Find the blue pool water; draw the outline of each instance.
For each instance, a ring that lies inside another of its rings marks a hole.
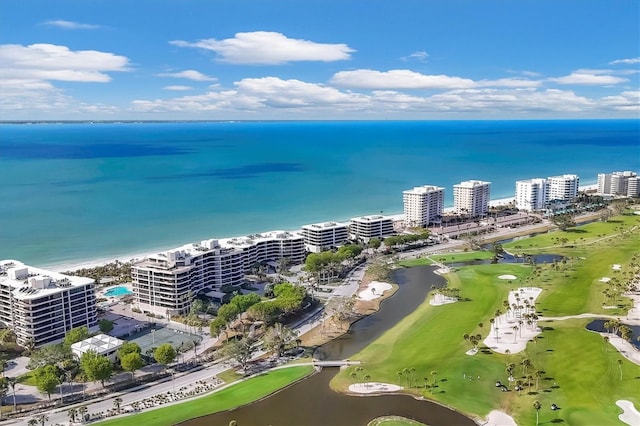
[[[119,297],[130,294],[134,293],[125,287],[121,286],[117,286],[112,288],[111,288],[105,292],[105,296],[110,297]]]

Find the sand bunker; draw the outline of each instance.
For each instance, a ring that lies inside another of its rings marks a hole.
[[[391,392],[395,392],[403,389],[402,387],[397,385],[377,382],[368,382],[366,383],[358,383],[350,385],[348,389],[350,392],[359,393],[374,393]]]
[[[498,276],[498,279],[505,280],[512,280],[517,279],[517,277],[513,275],[507,274],[506,275],[502,275]]]
[[[373,281],[368,284],[366,288],[358,293],[358,298],[362,300],[372,300],[381,297],[385,291],[392,289],[393,287],[391,284],[377,281]]]
[[[507,414],[501,411],[493,410],[488,415],[486,423],[484,423],[484,426],[517,426],[517,425],[513,418]]]
[[[613,266],[612,264],[612,269],[615,270],[619,270],[621,269],[621,265],[619,264],[614,264]]]
[[[610,281],[612,279],[608,277],[604,277],[598,280],[601,282],[606,283]]]
[[[434,306],[438,306],[457,302],[456,298],[449,297],[438,293],[434,295],[434,296],[430,301],[429,303]]]
[[[627,400],[616,400],[616,405],[620,407],[624,411],[618,417],[621,421],[629,425],[636,425],[640,424],[640,412],[637,410],[632,402]]]

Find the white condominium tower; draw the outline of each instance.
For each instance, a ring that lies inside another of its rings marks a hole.
[[[467,214],[473,217],[484,215],[488,212],[490,197],[490,182],[474,180],[464,181],[458,184],[454,185],[454,206],[456,214]]]
[[[322,251],[329,250],[342,245],[349,239],[349,224],[337,222],[326,222],[304,225],[301,232],[304,239],[305,246],[308,251],[314,253],[318,253]]]
[[[576,197],[578,193],[579,183],[579,177],[574,174],[565,174],[563,175],[548,177],[547,182],[547,193],[546,197],[547,201],[561,200],[568,201]]]
[[[408,190],[403,191],[403,196],[405,220],[405,224],[409,227],[426,227],[438,217],[442,215],[444,206],[444,188],[428,185],[424,185]]]
[[[542,178],[537,178],[533,179],[529,179],[516,181],[516,189],[515,194],[516,208],[527,211],[535,211],[544,209],[547,201],[547,180]]]
[[[237,249],[222,248],[215,239],[185,245],[176,249],[150,256],[139,262],[134,263],[132,267],[132,277],[135,302],[140,310],[163,316],[182,314],[188,310],[194,297],[200,292],[219,291],[223,285],[238,285],[244,283],[243,253]]]
[[[286,258],[293,264],[298,264],[303,262],[306,254],[303,236],[298,233],[279,230],[263,233],[218,240],[221,247],[237,249],[243,253],[243,266],[245,271],[249,271],[254,266],[258,263],[268,261],[275,261]]]
[[[361,240],[368,243],[371,238],[383,238],[395,234],[393,219],[391,216],[377,215],[369,215],[350,219],[350,233],[352,237],[357,240]]]
[[[11,328],[17,336],[17,343],[23,346],[31,344],[36,346],[62,341],[69,330],[86,325],[91,331],[97,330],[97,315],[94,279],[66,275],[29,266],[14,260],[0,261],[0,320],[7,328]]]
[[[634,197],[640,196],[639,189],[639,179],[636,172],[629,171],[625,171],[621,172],[615,172],[607,174],[603,173],[598,174],[598,193],[602,194],[619,195]]]

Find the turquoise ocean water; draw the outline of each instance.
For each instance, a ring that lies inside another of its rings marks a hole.
[[[185,122],[170,123],[0,124],[0,259],[14,258],[39,266],[71,265],[92,260],[115,258],[126,260],[133,254],[163,249],[206,238],[219,238],[277,229],[295,229],[303,224],[327,220],[341,220],[363,214],[402,212],[402,190],[430,183],[446,187],[447,205],[452,204],[452,185],[462,180],[477,179],[492,181],[492,199],[513,196],[515,180],[567,173],[579,173],[582,183],[594,183],[598,172],[640,169],[640,125],[638,120],[582,120],[568,121],[285,122]]]

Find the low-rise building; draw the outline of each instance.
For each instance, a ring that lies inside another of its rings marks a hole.
[[[315,253],[339,247],[349,240],[349,224],[340,222],[322,222],[303,226],[301,232],[304,242],[306,250],[310,252]]]
[[[0,321],[13,330],[17,337],[17,343],[23,346],[40,345],[60,342],[71,329],[84,326],[91,330],[97,329],[97,312],[94,280],[90,278],[70,276],[26,265],[16,260],[0,260]]]
[[[71,352],[79,359],[86,353],[90,351],[94,352],[99,355],[108,357],[113,362],[118,361],[117,351],[121,348],[124,343],[124,341],[114,337],[104,334],[98,334],[71,345]]]
[[[365,216],[353,218],[350,221],[350,232],[351,238],[368,243],[371,238],[383,238],[395,234],[394,225],[394,218],[390,216],[380,215],[368,215],[370,216]]]

